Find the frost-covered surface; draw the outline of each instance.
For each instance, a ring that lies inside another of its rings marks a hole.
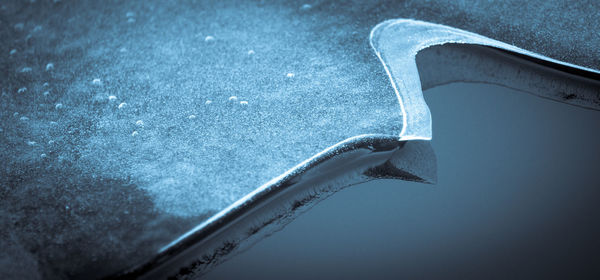
[[[212,214],[305,159],[346,138],[367,133],[399,134],[402,122],[399,107],[385,73],[368,45],[368,33],[375,24],[389,18],[412,17],[459,27],[562,60],[598,68],[598,32],[581,32],[600,26],[595,3],[572,5],[531,1],[527,3],[440,3],[436,1],[361,1],[337,3],[327,1],[306,3],[271,1],[189,1],[174,3],[163,1],[0,1],[0,88],[0,133],[1,263],[2,278],[54,278],[101,274],[138,262]]]

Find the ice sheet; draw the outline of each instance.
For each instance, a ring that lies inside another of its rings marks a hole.
[[[416,56],[418,52],[429,47],[452,43],[481,45],[505,50],[537,59],[597,74],[600,73],[596,70],[563,62],[538,54],[495,40],[473,33],[443,25],[408,19],[395,19],[380,23],[372,30],[370,38],[371,45],[384,66],[399,100],[403,116],[403,126],[400,135],[401,140],[411,140],[415,139],[430,140],[433,135],[431,113],[423,97],[421,82],[416,62]]]

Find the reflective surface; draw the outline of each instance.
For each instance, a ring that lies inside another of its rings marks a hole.
[[[600,247],[596,237],[600,235],[600,193],[597,167],[600,161],[600,112],[583,109],[495,86],[478,84],[452,84],[425,91],[425,97],[433,113],[435,134],[432,143],[438,162],[438,183],[434,186],[393,180],[375,181],[348,188],[315,206],[285,228],[207,274],[206,279],[254,278],[263,279],[305,279],[309,278],[376,279],[402,278],[421,279],[501,279],[564,278],[595,279],[599,275]],[[465,125],[456,127],[458,121]]]

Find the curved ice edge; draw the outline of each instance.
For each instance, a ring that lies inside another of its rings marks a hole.
[[[380,23],[373,28],[370,35],[370,44],[383,65],[398,99],[403,117],[403,125],[399,136],[401,140],[432,140],[432,120],[430,111],[424,99],[418,69],[416,63],[416,56],[418,52],[432,46],[451,43],[479,45],[496,48],[566,67],[590,73],[600,74],[598,70],[572,64],[554,59],[505,43],[470,32],[444,25],[409,19],[392,19]]]
[[[197,275],[202,274],[232,255],[232,251],[238,252],[248,248],[258,241],[283,227],[301,213],[327,197],[346,187],[378,178],[394,178],[433,184],[436,180],[436,159],[429,141],[399,141],[396,136],[373,134],[353,137],[338,143],[309,158],[283,174],[269,181],[162,248],[153,258],[138,266],[108,278],[129,279],[154,279],[191,274]]]

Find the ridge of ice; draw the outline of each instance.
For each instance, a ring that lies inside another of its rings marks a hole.
[[[453,43],[482,45],[501,49],[573,68],[595,73],[600,73],[598,70],[584,67],[560,61],[499,41],[470,32],[444,25],[409,19],[400,18],[384,21],[373,28],[370,35],[370,44],[383,65],[398,99],[403,117],[403,125],[400,134],[400,140],[432,140],[432,120],[430,111],[424,99],[418,69],[416,63],[416,56],[418,52],[432,46]]]

